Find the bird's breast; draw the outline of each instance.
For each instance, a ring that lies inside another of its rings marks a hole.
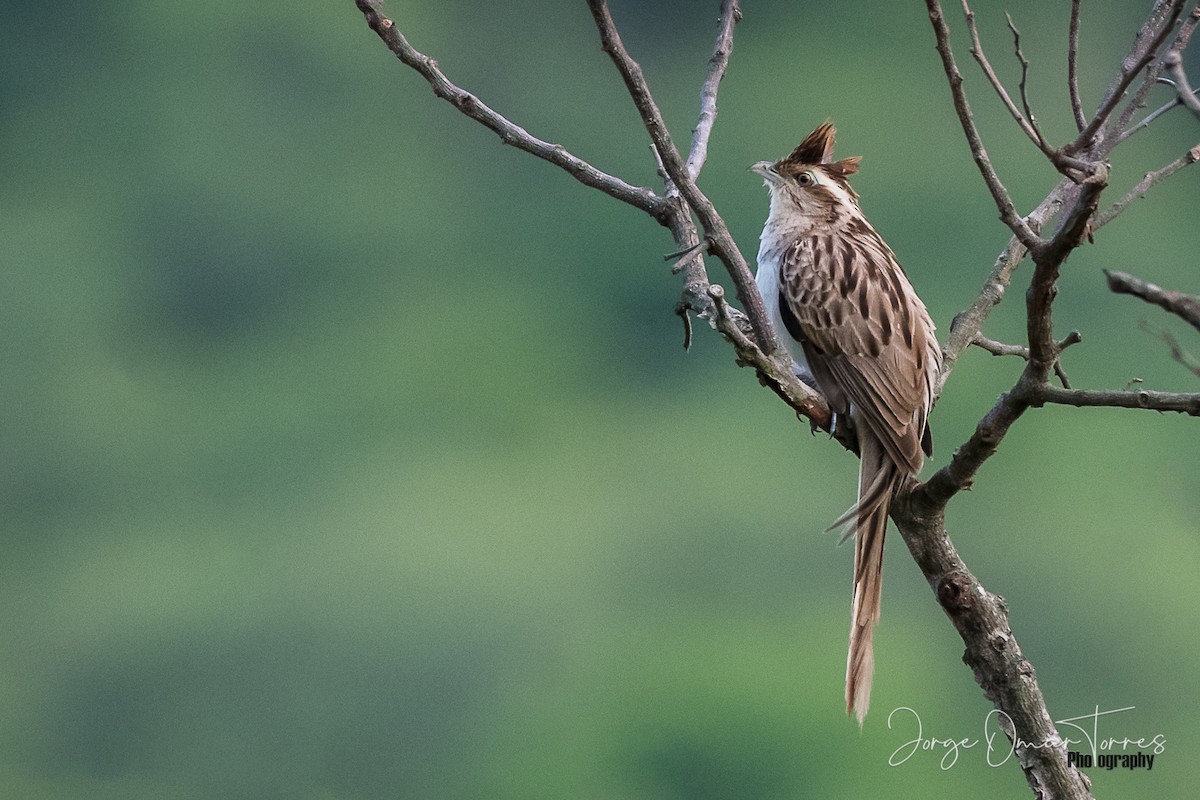
[[[756,282],[766,310],[770,323],[787,348],[793,359],[805,369],[810,371],[802,346],[790,333],[788,326],[784,323],[781,306],[781,289],[780,284],[782,261],[788,248],[780,246],[778,237],[768,237],[764,234],[761,244],[757,262]]]

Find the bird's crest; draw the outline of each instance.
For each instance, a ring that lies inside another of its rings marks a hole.
[[[825,121],[811,133],[786,157],[778,162],[776,166],[781,174],[794,175],[806,168],[821,166],[825,172],[844,183],[849,176],[857,171],[861,157],[856,156],[836,161],[832,160],[836,130],[831,121]]]

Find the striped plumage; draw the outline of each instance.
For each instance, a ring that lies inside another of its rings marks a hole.
[[[833,525],[851,524],[855,542],[852,614],[846,682],[847,713],[853,713],[861,725],[867,713],[873,669],[872,633],[880,612],[883,548],[890,502],[897,490],[921,469],[924,455],[932,453],[927,421],[941,358],[932,320],[889,247],[862,214],[847,177],[857,171],[859,158],[832,161],[834,127],[828,121],[817,128],[789,156],[775,163],[760,162],[751,168],[763,176],[770,193],[770,212],[761,237],[756,281],[775,326],[798,362],[806,366],[835,413],[848,414],[855,424],[861,457],[857,503]]]

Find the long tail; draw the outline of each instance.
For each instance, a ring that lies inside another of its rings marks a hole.
[[[903,474],[885,451],[883,445],[864,425],[859,432],[861,458],[859,479],[858,502],[843,518],[846,522],[856,516],[852,617],[847,664],[845,696],[848,714],[854,714],[861,728],[868,710],[874,666],[873,649],[873,630],[880,617],[884,544],[890,503],[903,478]]]

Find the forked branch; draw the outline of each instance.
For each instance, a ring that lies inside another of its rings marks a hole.
[[[1175,29],[1184,5],[1184,0],[1157,0],[1146,21],[1136,34],[1134,46],[1123,61],[1119,72],[1094,117],[1074,141],[1064,148],[1069,154],[1093,148],[1098,156],[1106,156],[1120,141],[1120,131],[1125,128],[1136,109],[1142,107],[1146,96],[1155,83],[1162,67],[1154,62],[1163,45]],[[1107,126],[1113,113],[1138,75],[1145,71],[1142,84],[1117,120],[1114,130],[1100,137],[1101,131]],[[1191,36],[1186,27],[1177,34],[1176,42]]]
[[[755,284],[753,274],[715,207],[699,188],[673,142],[661,113],[651,93],[640,67],[625,48],[605,0],[588,0],[588,5],[600,35],[602,48],[614,63],[637,109],[661,163],[671,181],[699,219],[705,236],[711,241],[712,251],[724,264],[736,289],[738,298],[751,322],[756,342],[769,357],[784,358],[786,351],[770,323]],[[736,2],[727,5],[731,17],[736,10]]]
[[[1028,249],[1035,265],[1027,296],[1028,347],[1021,352],[1030,360],[1018,383],[984,418],[972,439],[958,451],[950,464],[930,479],[929,497],[943,503],[958,490],[965,487],[1010,425],[1028,406],[1071,399],[1078,404],[1110,404],[1125,407],[1149,407],[1190,412],[1192,399],[1187,395],[1175,397],[1104,392],[1066,394],[1044,393],[1052,371],[1064,380],[1058,358],[1069,339],[1057,342],[1053,335],[1053,304],[1059,272],[1068,255],[1099,227],[1113,219],[1137,196],[1199,157],[1200,145],[1162,169],[1148,174],[1142,182],[1104,214],[1097,214],[1098,200],[1106,184],[1107,168],[1102,162],[1093,162],[1081,186],[1062,181],[1025,220],[1032,231],[1039,231],[1043,223],[1062,208],[1065,212],[1053,237],[1037,240],[1028,248],[1018,234],[1006,248],[976,301],[952,323],[940,388],[964,348],[980,341],[983,323],[992,307],[1001,300],[1017,263]],[[1107,100],[1134,81],[1139,71],[1129,65],[1147,65],[1169,35],[1180,13],[1182,4],[1160,0],[1142,27]],[[937,0],[926,0],[950,89],[976,163],[983,148],[971,119],[970,110],[949,43],[949,32]],[[1195,27],[1198,14],[1193,11],[1172,42],[1185,44]],[[1096,121],[1110,113],[1116,103],[1107,101],[1083,129],[1098,128]],[[1000,183],[993,170],[981,170],[986,184]],[[1000,199],[1008,196],[1001,183],[992,196]],[[1111,138],[1103,150],[1108,154],[1119,142]],[[1078,21],[1073,19],[1071,40],[1076,41]],[[1011,113],[1018,110],[1009,97],[1006,103]],[[972,30],[972,42],[978,44],[977,34]],[[988,73],[986,57],[980,63]]]
[[[977,167],[1000,213],[1000,218],[1012,231],[1024,247],[1033,249],[1040,245],[1041,240],[1030,226],[1017,212],[1010,195],[996,172],[984,147],[974,121],[972,112],[963,87],[963,77],[959,70],[950,45],[950,34],[940,3],[936,0],[926,0],[928,14],[934,29],[937,49],[949,82],[955,110]]]
[[[1125,108],[1110,127],[1110,132],[1102,137],[1101,149],[1111,148],[1122,137],[1134,115],[1145,106],[1146,99],[1153,88],[1163,81],[1162,74],[1164,66],[1162,60],[1153,57],[1159,51],[1149,49],[1158,47],[1169,37],[1170,27],[1176,24],[1176,19],[1168,19],[1177,11],[1181,12],[1186,0],[1157,0],[1153,9],[1137,35],[1134,47],[1126,61],[1128,63],[1148,52],[1152,56],[1145,70],[1141,84],[1128,101]],[[1176,51],[1183,52],[1200,23],[1200,4],[1196,4],[1186,18],[1178,23],[1175,34],[1163,52]],[[1169,36],[1158,36],[1159,28],[1167,23],[1165,32]]]

